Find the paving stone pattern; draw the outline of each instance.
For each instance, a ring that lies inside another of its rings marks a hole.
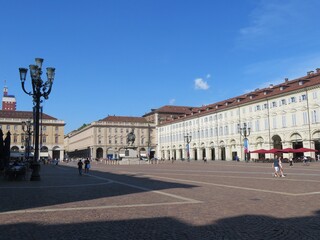
[[[270,163],[251,163],[214,161],[206,163],[200,162],[176,162],[172,163],[131,165],[107,165],[101,162],[92,162],[90,172],[79,177],[75,162],[41,166],[41,181],[31,181],[27,180],[9,181],[0,176],[0,240],[41,240],[51,239],[72,240],[98,239],[153,240],[179,240],[190,239],[194,240],[221,239],[320,239],[320,163],[315,162],[308,166],[297,164],[292,168],[285,164],[286,178],[272,178],[272,169]]]

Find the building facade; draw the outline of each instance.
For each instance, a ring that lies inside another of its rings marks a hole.
[[[281,149],[290,147],[295,149],[303,147],[320,150],[320,117],[319,113],[320,99],[320,68],[316,72],[310,71],[306,76],[292,80],[285,79],[283,83],[275,86],[271,85],[263,89],[257,89],[249,93],[216,103],[193,109],[190,113],[182,115],[178,118],[172,118],[160,124],[157,129],[158,156],[164,159],[185,159],[189,158],[197,160],[201,160],[205,158],[209,160],[233,160],[237,155],[242,161],[245,157],[245,150],[250,151],[258,149],[269,149],[274,148]],[[251,153],[250,158],[272,157],[271,155],[261,156]],[[249,136],[242,136],[241,131],[245,127]],[[192,142],[186,143],[187,135]],[[313,157],[315,153],[305,153]]]
[[[64,153],[64,128],[65,124],[64,121],[55,118],[46,114],[42,114],[42,119],[40,125],[40,152],[39,156],[43,159],[63,159]],[[32,121],[33,117],[33,112],[27,111],[0,111],[0,127],[5,135],[8,131],[11,133],[11,156],[17,157],[21,156],[21,157],[25,156],[26,146],[26,139],[28,138],[28,134],[22,126],[22,122]],[[31,126],[31,147],[34,140],[32,136],[33,126]],[[31,149],[31,155],[33,155],[33,149]]]
[[[119,158],[123,155],[126,148],[128,146],[127,139],[128,134],[133,131],[135,135],[135,143],[131,146],[137,150],[137,157],[154,157],[156,151],[155,136],[155,124],[152,122],[148,122],[145,118],[141,117],[113,116],[109,116],[103,119],[93,122],[77,130],[71,132],[65,136],[66,157],[71,158],[84,158],[88,157],[92,159],[104,159]]]

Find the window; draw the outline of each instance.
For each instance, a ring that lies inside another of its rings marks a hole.
[[[42,126],[42,130],[45,131],[47,130],[47,127],[46,126]]]
[[[46,143],[46,135],[43,135],[42,138],[42,143]]]
[[[313,99],[317,99],[317,92],[315,92],[317,91],[313,92]]]
[[[286,99],[282,99],[281,101],[281,105],[286,105]]]
[[[307,100],[307,95],[305,94],[304,93],[301,97],[301,101],[303,101]]]
[[[260,111],[261,110],[260,105],[257,105],[256,107],[256,111]]]
[[[308,119],[307,112],[303,112],[303,123],[304,125],[308,124]]]
[[[25,135],[23,134],[21,134],[21,143],[24,143],[25,139]]]
[[[277,107],[277,103],[278,102],[274,101],[271,103],[271,107]]]
[[[260,131],[260,120],[258,120],[260,119],[256,120],[255,125],[255,129],[256,131]]]
[[[296,102],[296,98],[295,97],[291,97],[289,100],[289,102],[294,103]]]
[[[282,127],[285,128],[286,128],[286,117],[284,114],[282,117]]]
[[[311,113],[312,124],[313,123],[317,123],[318,121],[318,111],[317,110],[313,110]]]
[[[228,126],[225,126],[224,132],[226,136],[227,135],[229,134]]]
[[[58,144],[59,140],[58,142],[58,135],[55,135],[55,144]]]
[[[273,129],[276,129],[277,127],[277,121],[276,117],[273,117]]]
[[[18,130],[18,125],[14,125],[14,129],[15,131]]]
[[[17,136],[19,136],[15,134],[13,137],[13,142],[16,143],[17,143]]]
[[[269,122],[267,117],[264,121],[264,125],[266,131],[267,130],[269,129]]]
[[[268,104],[266,103],[264,104],[263,105],[263,109],[268,109]]]
[[[296,126],[296,114],[292,114],[291,119],[292,117],[292,126]]]
[[[6,125],[6,130],[10,130],[10,125]]]

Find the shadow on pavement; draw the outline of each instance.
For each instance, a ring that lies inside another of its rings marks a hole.
[[[4,225],[0,225],[0,239],[4,240],[15,239],[23,240],[28,239],[40,239],[44,240],[51,239],[76,239],[80,239],[137,240],[141,240],[145,239],[152,240],[184,240],[233,239],[237,240],[242,239],[299,239],[303,240],[312,239],[319,239],[320,233],[319,210],[314,217],[286,218],[282,219],[259,215],[247,215],[222,219],[213,224],[202,226],[193,226],[169,217],[145,219],[140,219],[117,221],[104,221],[94,222],[47,225],[27,223],[23,223]]]
[[[79,206],[80,202],[97,199],[103,199],[113,197],[138,193],[147,193],[155,190],[176,189],[197,187],[195,185],[183,184],[173,182],[161,181],[139,176],[139,175],[116,174],[108,172],[96,171],[90,171],[91,176],[85,175],[79,176],[76,167],[45,165],[41,169],[41,181],[14,181],[0,180],[0,213],[11,211],[22,210],[70,203]]]

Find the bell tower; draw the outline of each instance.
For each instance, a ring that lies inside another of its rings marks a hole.
[[[8,87],[6,86],[6,82],[5,80],[5,85],[3,89],[2,106],[2,111],[16,111],[16,100],[14,95],[9,95],[8,92]]]

